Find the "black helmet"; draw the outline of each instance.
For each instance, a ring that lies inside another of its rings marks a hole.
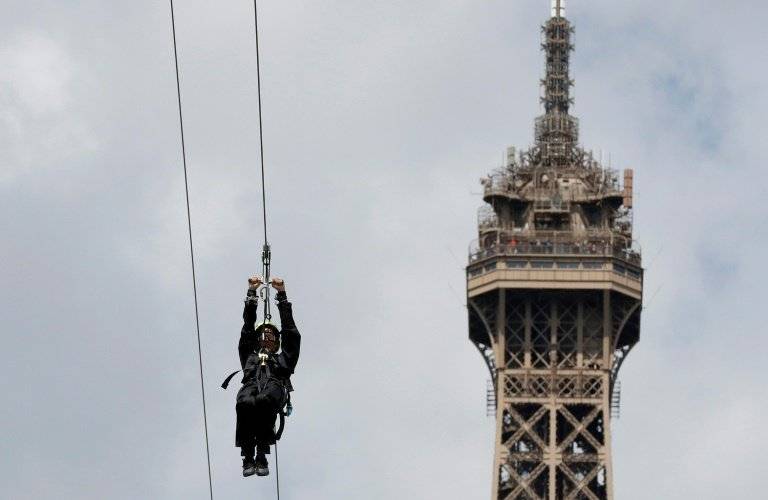
[[[280,332],[277,326],[266,320],[256,327],[255,332],[259,340],[259,347],[274,354],[280,349]]]

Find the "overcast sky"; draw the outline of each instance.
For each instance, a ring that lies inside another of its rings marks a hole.
[[[284,499],[482,499],[490,497],[494,420],[485,417],[486,367],[467,337],[463,268],[481,200],[479,178],[500,164],[506,146],[530,145],[543,65],[538,29],[549,13],[548,0],[261,1],[263,101],[270,229],[275,273],[285,278],[304,343],[295,381],[294,412],[280,446],[281,486]],[[168,2],[164,1],[0,1],[0,320],[0,497],[11,499],[204,499],[208,496]],[[763,478],[768,444],[764,312],[767,176],[766,3],[755,0],[594,1],[570,1],[568,13],[577,28],[573,72],[582,143],[619,168],[635,167],[637,237],[644,251],[646,299],[641,341],[622,369],[622,417],[613,424],[615,479],[618,500],[754,498]],[[238,366],[236,349],[246,277],[259,269],[261,234],[252,6],[248,0],[177,0],[177,20],[214,481],[216,498],[274,498],[274,478],[243,480],[234,439],[234,394],[217,388],[223,377]]]

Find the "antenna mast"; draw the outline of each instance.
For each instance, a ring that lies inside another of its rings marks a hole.
[[[551,17],[565,17],[565,0],[551,0]]]

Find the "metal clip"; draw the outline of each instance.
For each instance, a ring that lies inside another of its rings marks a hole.
[[[258,354],[261,366],[266,366],[269,356],[268,354],[262,351]]]
[[[263,247],[262,254],[262,261],[264,265],[269,265],[271,260],[271,250],[270,245],[265,243]]]

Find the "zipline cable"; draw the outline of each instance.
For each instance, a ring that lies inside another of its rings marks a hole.
[[[181,142],[185,189],[186,205],[192,277],[198,352],[200,383],[204,424],[207,465],[210,499],[213,500],[213,488],[208,430],[203,368],[201,342],[197,288],[192,229],[187,167],[181,96],[178,59],[174,10],[173,0],[170,1],[175,69]]]
[[[268,240],[267,221],[266,198],[265,168],[264,153],[263,128],[262,109],[261,86],[260,63],[259,36],[258,11],[257,0],[254,0],[254,27],[256,58],[259,130],[260,160],[262,192],[262,209],[264,233],[264,243],[262,253],[263,274],[266,286],[265,287],[265,320],[271,319],[269,296],[270,268],[271,262],[271,249]],[[279,466],[277,441],[275,441],[275,464],[276,480],[277,500],[280,500]]]
[[[259,123],[260,160],[262,189],[262,206],[264,234],[264,242],[268,245],[267,228],[266,197],[265,178],[264,146],[263,137],[262,103],[261,94],[260,59],[259,42],[258,15],[257,0],[254,0],[254,21],[255,43],[256,54],[257,76],[258,113]]]
[[[280,498],[280,493],[279,472],[278,452],[277,447],[277,440],[275,443],[275,461],[276,473],[277,495],[277,500],[281,499]]]
[[[265,282],[268,285],[270,280],[271,250],[268,240],[267,221],[266,198],[265,167],[264,152],[263,129],[261,88],[258,14],[257,0],[254,0],[254,27],[256,58],[257,80],[258,113],[259,127],[260,166],[262,195],[262,208],[264,235],[264,243],[262,253],[263,274]],[[269,285],[265,289],[265,320],[270,320],[271,316],[269,298]]]

